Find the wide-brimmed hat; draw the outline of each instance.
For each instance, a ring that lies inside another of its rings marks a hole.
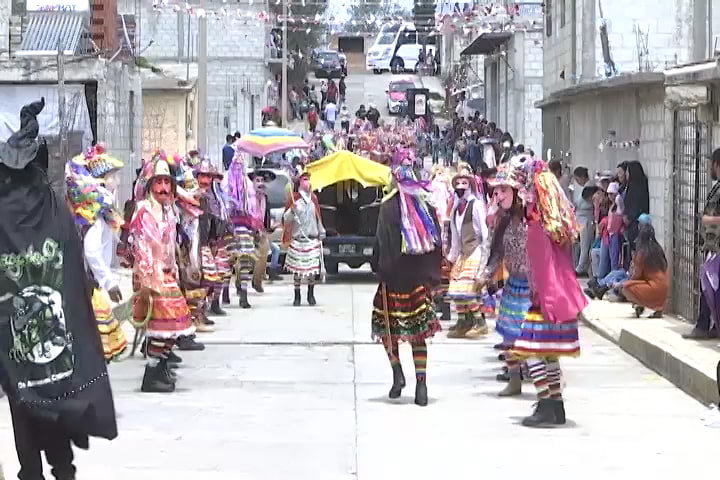
[[[201,161],[193,170],[195,177],[199,176],[201,174],[212,176],[214,178],[218,179],[222,179],[223,175],[217,171],[217,169],[210,161],[206,159]]]
[[[73,158],[73,163],[84,166],[90,175],[96,179],[100,179],[109,173],[119,170],[125,166],[123,162],[107,153],[103,144],[97,144],[88,148],[86,152]]]
[[[490,187],[509,186],[520,191],[525,190],[527,175],[523,169],[510,163],[505,163],[498,166],[494,175],[488,178],[487,182]]]
[[[276,178],[276,174],[270,170],[262,169],[252,171],[248,175],[251,180],[253,180],[258,176],[262,177],[265,182],[273,182]]]
[[[457,182],[461,179],[466,179],[470,181],[471,186],[474,191],[475,189],[475,178],[471,166],[463,162],[458,165],[458,169],[456,174],[452,177],[451,184],[454,189]]]

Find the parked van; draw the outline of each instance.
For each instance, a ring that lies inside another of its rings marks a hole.
[[[373,45],[368,51],[366,58],[366,69],[378,74],[387,71],[394,73],[401,73],[407,71],[416,71],[418,67],[420,52],[424,49],[415,26],[411,23],[384,24]],[[426,55],[435,51],[434,37],[429,37],[429,42],[425,47]]]

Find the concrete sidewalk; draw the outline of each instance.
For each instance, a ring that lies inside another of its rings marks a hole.
[[[615,343],[628,353],[699,401],[705,404],[718,403],[719,397],[716,368],[720,359],[720,340],[699,342],[683,339],[681,335],[690,331],[693,325],[668,315],[660,319],[636,318],[630,304],[593,300],[585,312],[585,323],[606,338]]]

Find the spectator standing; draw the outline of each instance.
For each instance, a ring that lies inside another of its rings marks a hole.
[[[629,253],[628,257],[631,258],[634,249],[639,227],[638,218],[643,214],[649,214],[649,197],[648,180],[641,164],[637,161],[627,162],[627,171],[626,188],[624,196],[624,209],[625,237],[627,241]]]
[[[341,129],[346,135],[349,133],[350,125],[350,121],[351,115],[346,103],[343,102],[340,112]]]
[[[593,211],[593,206],[590,199],[585,196],[585,188],[589,182],[589,173],[587,168],[583,167],[577,167],[573,172],[573,183],[570,187],[572,202],[575,208],[576,217],[580,227],[580,240],[575,256],[577,261],[576,266],[576,275],[583,276],[589,274],[590,264],[590,252],[594,238]]]
[[[226,143],[222,150],[222,160],[225,171],[229,170],[230,165],[232,161],[235,151],[233,145],[236,140],[234,136],[228,134],[226,137]]]
[[[701,220],[702,224],[700,246],[706,257],[706,261],[702,268],[706,275],[717,274],[720,270],[720,180],[720,149],[716,149],[712,155],[711,177],[714,183],[707,197]],[[718,338],[717,290],[713,289],[711,285],[703,283],[700,298],[700,306],[695,326],[691,332],[683,335],[683,338],[695,340],[705,340]],[[715,307],[715,312],[711,307]]]
[[[346,92],[345,75],[341,75],[343,76],[340,78],[338,87],[339,89],[340,101],[341,105],[344,105],[346,101]]]
[[[330,131],[334,130],[336,120],[337,112],[337,107],[333,101],[328,100],[324,110],[324,117],[326,125]]]
[[[310,110],[307,117],[308,121],[309,131],[313,133],[316,131],[318,120],[318,116],[316,107],[315,103],[310,106]]]

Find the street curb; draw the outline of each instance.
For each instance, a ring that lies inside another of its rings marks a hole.
[[[652,335],[651,328],[630,325],[617,331],[599,319],[581,315],[582,322],[598,334],[617,345],[624,351],[675,385],[686,393],[705,405],[716,403],[720,400],[714,370],[712,374],[704,363],[685,353],[679,348]],[[693,344],[686,343],[688,351],[701,348]]]

